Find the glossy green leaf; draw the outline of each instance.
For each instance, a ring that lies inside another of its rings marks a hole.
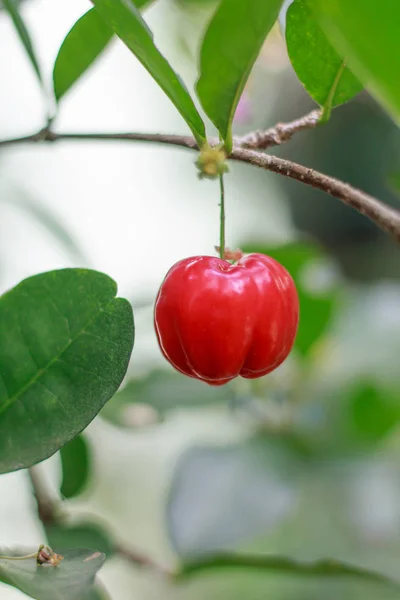
[[[7,583],[15,587],[36,600],[81,600],[85,594],[90,592],[96,574],[103,564],[105,559],[104,554],[90,550],[69,550],[63,553],[63,559],[58,567],[37,566],[35,558],[21,561],[16,561],[0,559],[0,577]]]
[[[98,14],[95,8],[92,8],[79,19],[73,26],[62,43],[54,65],[53,76],[53,80],[55,96],[58,101],[94,62],[109,43],[113,36],[113,31]]]
[[[183,565],[180,575],[180,579],[185,579],[211,571],[224,570],[236,571],[240,569],[265,571],[269,574],[276,573],[305,577],[352,578],[386,586],[400,590],[400,583],[392,580],[388,577],[378,572],[331,559],[306,562],[299,561],[285,556],[238,554],[218,554]]]
[[[328,119],[331,109],[335,106],[348,101],[362,89],[362,85],[346,66],[343,59],[332,46],[325,35],[313,10],[314,0],[294,0],[287,11],[286,22],[286,39],[289,58],[299,79],[312,98],[322,107],[324,117]]]
[[[165,58],[159,51],[154,43],[152,33],[141,16],[137,8],[127,0],[93,0],[98,13],[120,38],[139,60],[171,100],[191,129],[197,142],[201,145],[205,139],[205,129],[201,118],[186,87]]]
[[[230,548],[238,543],[258,536],[263,532],[269,531],[292,512],[297,502],[297,478],[299,470],[299,462],[295,454],[283,440],[259,437],[225,447],[217,446],[198,446],[186,451],[179,460],[174,473],[167,508],[167,519],[170,540],[177,553],[185,558]]]
[[[5,202],[18,208],[34,219],[43,226],[64,249],[69,253],[71,257],[83,266],[88,263],[81,249],[76,242],[71,234],[61,220],[47,207],[42,206],[39,202],[24,190],[10,196],[4,195],[0,197],[0,202]]]
[[[329,38],[340,54],[345,57],[349,66],[364,85],[386,109],[399,124],[400,120],[400,80],[398,76],[400,69],[399,34],[400,12],[400,3],[395,0],[387,3],[374,0],[314,0],[318,16]]]
[[[65,38],[60,48],[54,65],[53,74],[53,80],[55,96],[57,101],[64,95],[89,68],[101,54],[108,45],[114,34],[112,29],[99,15],[95,8],[92,8],[81,17],[72,27]],[[146,7],[153,0],[134,0],[135,6],[139,9]]]
[[[211,405],[232,400],[234,396],[233,388],[229,385],[216,388],[206,386],[201,382],[171,370],[159,369],[150,372],[142,377],[129,380],[123,388],[106,404],[101,413],[104,418],[117,425],[128,427],[135,424],[135,406],[140,405],[150,405],[162,417],[169,411],[180,408],[187,408]]]
[[[30,277],[0,298],[0,473],[12,471],[30,466],[49,457],[84,429],[117,390],[125,374],[133,345],[134,328],[131,306],[125,299],[115,297],[117,291],[115,282],[103,273],[82,269],[64,269]]]
[[[52,549],[57,549],[58,553],[63,554],[66,549],[71,548],[89,548],[100,552],[104,554],[109,558],[114,552],[113,544],[110,540],[107,532],[97,524],[86,522],[78,525],[71,526],[60,524],[46,526],[45,529],[49,545]]]
[[[14,24],[15,28],[24,47],[40,83],[42,84],[42,77],[39,64],[36,55],[31,38],[20,12],[19,7],[19,2],[16,0],[3,0],[3,5],[10,15]]]
[[[60,491],[62,496],[67,499],[72,498],[80,494],[86,485],[90,474],[90,455],[88,443],[86,439],[83,435],[79,435],[62,447],[60,452],[62,467],[62,481]]]
[[[283,0],[222,0],[219,5],[207,29],[201,49],[200,62],[200,75],[197,85],[197,92],[205,112],[218,129],[229,153],[232,148],[232,123],[237,106],[249,75],[269,32],[276,20]]]
[[[338,294],[338,283],[333,263],[328,258],[317,246],[310,243],[293,242],[284,245],[269,247],[254,243],[241,245],[244,252],[259,252],[271,256],[283,265],[289,271],[295,282],[299,297],[300,307],[300,316],[299,327],[295,343],[295,347],[305,356],[326,331],[329,326],[337,304]]]

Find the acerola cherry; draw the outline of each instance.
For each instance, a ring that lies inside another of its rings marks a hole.
[[[198,256],[185,259],[175,264],[168,272],[160,288],[156,301],[154,318],[157,337],[164,356],[178,371],[213,385],[222,385],[239,376],[252,379],[263,376],[277,368],[287,357],[293,346],[298,326],[299,306],[295,284],[286,269],[272,258],[261,254],[249,254],[233,265],[219,258],[207,256]]]

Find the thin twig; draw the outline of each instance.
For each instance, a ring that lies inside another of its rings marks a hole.
[[[264,150],[273,146],[279,145],[290,140],[298,132],[315,128],[318,124],[321,117],[321,110],[314,110],[302,117],[287,123],[279,123],[272,127],[264,131],[255,131],[243,137],[234,139],[236,146],[256,150]]]
[[[45,526],[59,524],[59,512],[57,503],[51,499],[46,487],[45,483],[36,467],[31,467],[28,472],[37,506],[39,519]],[[159,564],[149,557],[138,551],[128,548],[121,544],[114,544],[114,551],[115,553],[129,562],[133,565],[149,569],[156,573],[164,578],[172,578],[176,575],[173,571]]]
[[[288,160],[258,152],[236,145],[229,158],[233,160],[254,165],[260,168],[277,173],[326,192],[366,216],[385,232],[393,236],[396,241],[400,243],[400,212],[384,204],[377,199],[346,183],[334,178]],[[196,150],[198,147],[196,141],[190,136],[138,133],[57,133],[44,130],[29,136],[0,141],[0,147],[23,144],[65,141],[92,141],[97,140],[120,141],[139,141],[164,144]],[[297,121],[297,127],[286,123],[287,131],[283,136],[293,135],[295,131],[301,131],[299,123],[305,119],[309,127],[312,120],[309,115]],[[216,140],[210,140],[211,144]]]
[[[46,487],[38,470],[37,467],[32,467],[28,469],[28,473],[31,484],[34,497],[36,501],[39,518],[44,525],[48,525],[53,524],[56,520],[56,509],[55,504],[48,493]]]
[[[135,566],[149,569],[163,578],[173,578],[177,575],[175,572],[168,568],[159,564],[149,557],[142,554],[142,553],[122,545],[116,545],[115,550],[116,554],[127,561]]]
[[[32,135],[9,139],[4,140],[0,140],[0,147],[3,147],[28,143],[49,142],[82,140],[91,141],[101,140],[106,141],[141,141],[169,145],[180,146],[197,150],[198,146],[194,138],[190,136],[183,136],[163,134],[135,133],[55,133],[46,129],[44,129]]]
[[[239,148],[235,150],[229,158],[246,163],[286,176],[323,191],[340,200],[368,218],[384,231],[394,237],[396,241],[400,243],[400,212],[390,207],[373,197],[342,181],[296,163],[273,156]]]

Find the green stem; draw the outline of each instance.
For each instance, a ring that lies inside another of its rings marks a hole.
[[[31,554],[23,556],[0,556],[0,560],[9,560],[14,561],[25,560],[35,558],[37,558],[37,552]]]
[[[223,175],[222,172],[219,177],[220,183],[220,239],[219,250],[220,258],[224,260],[225,248],[225,196]]]

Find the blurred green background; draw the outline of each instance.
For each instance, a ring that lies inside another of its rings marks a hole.
[[[89,266],[110,274],[136,310],[136,342],[126,383],[75,445],[37,468],[56,503],[60,486],[68,516],[62,526],[47,532],[51,544],[103,545],[111,556],[98,577],[113,600],[261,599],[300,600],[364,598],[382,600],[399,594],[380,585],[346,578],[305,577],[241,568],[200,573],[174,585],[153,571],[133,566],[115,552],[120,544],[169,567],[217,550],[238,550],[285,555],[301,560],[339,559],[397,577],[400,546],[400,478],[398,425],[400,418],[400,296],[398,248],[366,219],[329,196],[284,178],[235,163],[226,181],[228,246],[269,253],[289,268],[298,286],[301,304],[301,323],[295,349],[284,365],[267,378],[253,382],[240,380],[216,390],[173,372],[160,355],[152,326],[152,303],[167,268],[184,256],[213,253],[218,234],[218,188],[213,182],[198,182],[191,153],[147,145],[104,144],[100,142],[6,149],[0,153],[0,290],[4,291],[32,273],[67,266]],[[273,152],[347,181],[396,207],[400,136],[397,128],[365,92],[334,112],[328,125],[301,135]],[[186,133],[185,126],[163,95],[121,43],[115,42],[66,98],[55,124],[62,131],[152,131]],[[240,103],[235,122],[237,135],[303,115],[314,107],[293,73],[278,26],[267,41]],[[29,133],[42,127],[43,113],[40,92],[6,15],[0,13],[1,138]],[[146,14],[161,49],[190,84],[196,80],[196,53],[201,33],[213,7],[212,0],[159,0]],[[0,481],[0,545],[41,543],[46,533],[37,519],[25,473],[3,476]],[[49,73],[63,36],[88,6],[84,0],[28,0],[23,9],[45,69]],[[0,585],[4,600],[23,598],[23,593]]]

